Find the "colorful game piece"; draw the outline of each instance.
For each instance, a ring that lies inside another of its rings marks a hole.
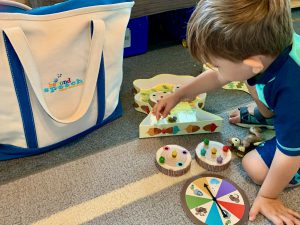
[[[243,225],[247,223],[250,209],[250,205],[246,195],[244,193],[235,183],[221,176],[213,174],[204,174],[194,177],[187,181],[182,190],[181,195],[181,200],[183,208],[187,215],[195,224],[202,225]]]
[[[227,154],[230,149],[230,146],[226,145],[224,145],[222,151],[223,149],[224,155],[226,152]]]
[[[165,161],[165,159],[162,155],[159,159],[159,161],[162,165]]]
[[[167,175],[172,176],[180,176],[186,173],[190,169],[192,157],[189,151],[182,147],[177,145],[168,145],[163,147],[162,147],[157,151],[156,156],[156,165],[161,172]],[[165,160],[160,160],[163,158]]]
[[[215,158],[217,153],[217,149],[214,147],[212,148],[211,149],[211,154],[212,158]]]
[[[175,149],[172,153],[172,157],[175,158],[176,158],[177,154],[177,151]]]
[[[175,116],[169,116],[168,118],[168,122],[171,123],[175,123],[177,121],[177,117]]]
[[[217,158],[217,162],[218,164],[222,164],[223,162],[223,157],[222,156],[218,156]]]
[[[207,140],[205,140],[199,144],[196,148],[196,160],[200,166],[210,171],[220,171],[225,170],[229,166],[232,156],[231,151],[225,147],[222,143],[214,141],[209,141],[209,145],[207,145]],[[205,155],[203,150],[206,150]],[[224,151],[224,149],[226,150],[228,151]]]
[[[208,146],[209,144],[209,139],[204,139],[204,141],[203,141],[205,146]]]

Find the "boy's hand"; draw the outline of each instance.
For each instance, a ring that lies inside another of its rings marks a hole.
[[[285,207],[282,202],[278,199],[271,199],[258,195],[255,200],[250,211],[249,215],[249,219],[250,221],[254,221],[257,215],[260,213],[262,214],[273,223],[276,225],[300,225],[300,214],[292,210]]]
[[[172,94],[168,96],[159,101],[153,108],[152,112],[156,117],[157,120],[159,120],[162,115],[163,118],[167,117],[171,110],[173,108],[179,103],[180,99],[176,94]]]

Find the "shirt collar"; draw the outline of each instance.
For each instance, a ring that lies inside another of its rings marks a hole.
[[[266,70],[262,73],[258,74],[255,76],[247,80],[247,83],[252,86],[256,84],[265,84],[267,83],[275,77],[278,71],[289,57],[289,54],[292,48],[292,45],[290,45],[278,56]]]

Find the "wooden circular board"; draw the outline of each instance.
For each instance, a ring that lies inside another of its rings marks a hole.
[[[156,156],[156,160],[155,160],[157,168],[163,173],[170,176],[180,176],[186,173],[187,173],[190,168],[191,164],[191,160],[192,160],[190,152],[184,148],[178,145],[167,145],[162,147],[157,151]]]
[[[197,176],[190,179],[186,182],[181,192],[181,200],[182,206],[187,215],[195,224],[202,225],[242,225],[247,224],[249,215],[250,205],[247,197],[242,189],[238,187],[235,183],[219,175],[213,174],[204,174]]]
[[[208,145],[204,144],[204,142],[199,143],[197,147],[196,148],[196,160],[200,166],[210,171],[220,171],[224,170],[229,167],[229,165],[231,161],[232,156],[231,152],[227,146],[227,152],[224,152],[223,149],[224,145],[222,143],[214,141],[209,141]],[[212,155],[212,149],[215,149],[216,153]],[[219,157],[221,159],[221,163],[220,161],[218,162]],[[201,153],[205,152],[205,155]]]

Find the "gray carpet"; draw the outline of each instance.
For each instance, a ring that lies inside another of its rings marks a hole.
[[[121,92],[124,114],[121,118],[70,144],[47,153],[22,159],[0,162],[0,225],[21,224],[59,224],[142,225],[153,224],[158,225],[193,224],[185,214],[180,203],[180,192],[185,180],[177,182],[165,189],[123,205],[112,210],[107,209],[109,205],[119,201],[118,196],[110,198],[105,202],[100,201],[102,197],[128,186],[126,195],[131,195],[130,190],[138,191],[130,185],[142,182],[146,178],[155,176],[159,173],[154,164],[154,157],[157,149],[166,144],[176,144],[181,145],[190,150],[193,156],[196,145],[204,138],[224,142],[230,137],[235,136],[242,137],[246,134],[247,130],[228,124],[227,117],[228,111],[251,102],[249,95],[243,92],[219,90],[208,94],[205,110],[224,117],[224,127],[221,133],[146,139],[138,139],[138,125],[146,115],[135,111],[133,107],[132,82],[138,78],[148,78],[161,73],[198,75],[202,68],[192,60],[185,49],[178,45],[171,45],[152,49],[146,54],[125,59],[124,66],[124,81]],[[251,203],[252,203],[259,188],[251,182],[241,167],[241,159],[234,159],[229,169],[218,174],[228,177],[244,189]],[[286,205],[295,210],[300,210],[300,188],[287,189],[281,196]],[[261,216],[253,224],[262,225],[270,223]],[[84,209],[77,214],[67,211],[76,207]],[[47,223],[49,218],[60,218],[59,215],[66,219]],[[76,223],[70,222],[67,218],[74,215],[78,218]],[[107,203],[107,208],[104,213],[97,211],[97,207],[104,207]],[[92,205],[93,201],[99,202],[104,205]],[[83,208],[83,204],[90,204]]]

